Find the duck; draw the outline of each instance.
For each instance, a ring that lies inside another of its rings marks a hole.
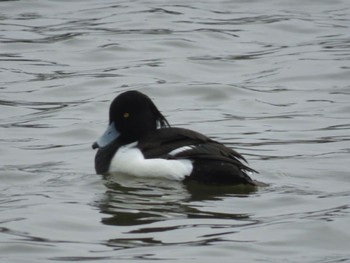
[[[146,95],[136,90],[129,90],[118,95],[111,103],[109,110],[109,122],[106,131],[93,143],[92,148],[97,150],[95,157],[95,169],[97,174],[121,174],[140,177],[161,178],[185,182],[195,182],[207,184],[226,185],[256,185],[256,182],[248,174],[259,173],[248,166],[246,160],[241,154],[219,142],[193,130],[177,127],[172,127],[150,98]]]

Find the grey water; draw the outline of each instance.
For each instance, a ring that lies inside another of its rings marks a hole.
[[[350,117],[350,3],[346,0],[311,0],[151,1],[97,1],[20,0],[0,2],[0,262],[151,262],[350,262]],[[197,130],[241,152],[248,160],[251,167],[259,171],[253,178],[269,185],[252,191],[236,187],[188,185],[173,181],[124,177],[105,178],[94,173],[92,142],[103,132],[107,124],[109,102],[119,93],[131,89],[139,90],[150,96],[172,125]]]

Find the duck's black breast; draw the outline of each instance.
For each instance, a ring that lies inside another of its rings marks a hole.
[[[105,174],[108,172],[110,165],[111,161],[119,148],[124,145],[121,143],[119,139],[116,139],[105,147],[99,148],[95,156],[95,169],[97,174]]]
[[[241,183],[254,184],[246,172],[256,172],[241,161],[245,161],[244,157],[237,152],[227,147],[220,143],[213,140],[202,134],[191,130],[180,128],[164,128],[158,130],[139,141],[138,146],[141,150],[146,158],[184,159],[189,159],[193,161],[193,170],[186,180],[194,180],[209,183],[229,184],[227,183],[237,184]]]

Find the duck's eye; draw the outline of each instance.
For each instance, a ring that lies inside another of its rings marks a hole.
[[[131,115],[127,112],[125,112],[124,114],[123,112],[123,117],[126,118],[127,118]]]

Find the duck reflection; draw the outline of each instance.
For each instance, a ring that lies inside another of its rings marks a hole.
[[[158,179],[147,179],[118,175],[119,176],[111,175],[104,177],[105,183],[107,190],[103,198],[99,202],[99,206],[101,213],[108,216],[102,218],[102,223],[107,225],[130,226],[148,224],[169,219],[199,218],[240,219],[248,219],[249,215],[243,214],[222,213],[201,210],[200,204],[197,202],[215,200],[221,200],[227,197],[231,197],[244,198],[256,192],[256,187],[240,185],[236,186],[225,186],[205,185],[193,182],[184,184],[184,183]]]

